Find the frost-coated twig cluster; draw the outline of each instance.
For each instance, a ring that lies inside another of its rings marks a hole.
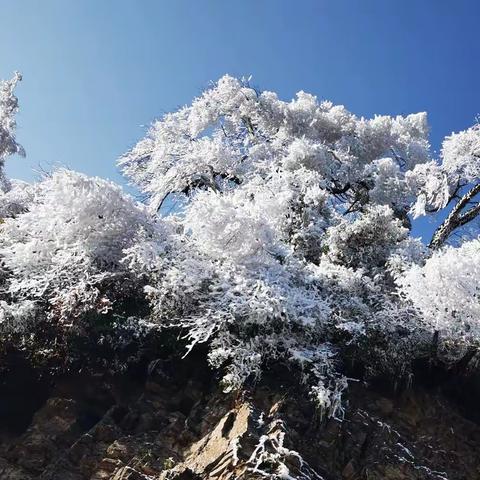
[[[277,419],[268,425],[268,431],[259,438],[258,442],[246,463],[247,467],[246,473],[267,479],[276,480],[323,480],[323,477],[313,470],[304,460],[299,453],[285,446],[285,430],[283,422]]]
[[[368,371],[408,375],[410,362],[419,356],[456,351],[477,347],[479,336],[479,242],[472,226],[479,210],[476,200],[480,160],[480,128],[476,126],[446,138],[439,160],[431,156],[426,115],[358,117],[345,109],[301,91],[291,102],[284,102],[271,92],[259,92],[246,81],[224,76],[191,104],[154,122],[145,138],[119,160],[121,170],[148,198],[144,206],[110,182],[62,169],[32,185],[5,180],[1,198],[0,257],[2,262],[0,320],[5,335],[16,332],[32,333],[43,321],[65,332],[114,318],[112,325],[122,324],[178,329],[188,351],[201,343],[208,344],[210,364],[223,372],[222,385],[227,392],[261,376],[262,371],[274,364],[290,368],[306,386],[324,414],[342,417],[341,392],[347,387],[340,364],[348,356],[363,363]],[[14,135],[17,101],[12,91],[18,77],[0,86],[0,167],[8,154],[21,152]],[[411,219],[452,206],[459,211],[445,220],[429,249],[410,235]],[[464,235],[459,245],[443,246],[458,232]]]

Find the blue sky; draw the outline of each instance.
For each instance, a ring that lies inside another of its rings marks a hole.
[[[213,80],[225,73],[253,76],[253,83],[263,89],[274,90],[285,100],[301,89],[342,104],[359,115],[388,114],[406,114],[419,111],[429,111],[432,144],[437,150],[444,135],[470,126],[480,112],[480,42],[478,38],[479,2],[475,0],[245,0],[238,2],[223,0],[0,0],[0,78],[9,78],[14,70],[23,72],[24,80],[17,90],[21,103],[18,138],[27,151],[27,159],[9,159],[7,170],[11,177],[31,180],[38,166],[66,165],[76,170],[124,182],[115,166],[115,160],[141,137],[152,119],[188,102]],[[415,229],[421,234],[432,228],[422,222]]]

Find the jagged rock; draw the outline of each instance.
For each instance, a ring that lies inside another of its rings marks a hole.
[[[190,480],[206,479],[223,480],[264,478],[268,474],[298,479],[393,480],[480,480],[480,426],[463,415],[460,407],[438,386],[433,388],[417,385],[400,395],[386,394],[359,382],[351,384],[348,392],[345,418],[322,420],[305,397],[293,386],[280,386],[274,375],[242,395],[223,394],[206,378],[205,367],[187,361],[179,370],[163,365],[161,373],[152,368],[142,389],[136,379],[123,378],[120,387],[112,377],[93,377],[87,392],[74,377],[57,380],[44,404],[34,413],[30,424],[24,432],[16,435],[0,431],[0,479],[5,480]]]
[[[113,477],[106,477],[114,480],[149,480],[149,477],[130,467],[126,466],[117,470]],[[97,479],[92,477],[92,480],[96,480]]]

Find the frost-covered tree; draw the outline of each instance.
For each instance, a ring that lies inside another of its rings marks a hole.
[[[467,342],[480,340],[480,285],[478,280],[480,276],[480,239],[469,241],[456,248],[449,246],[439,251],[435,251],[432,256],[426,259],[423,265],[414,265],[400,278],[399,283],[426,320],[437,330],[441,331],[454,338]]]
[[[125,173],[150,196],[150,204],[155,210],[170,192],[188,192],[197,187],[204,187],[219,192],[230,189],[232,185],[250,182],[255,177],[267,180],[274,171],[296,175],[300,180],[317,175],[315,186],[340,199],[345,211],[359,211],[366,203],[391,205],[399,215],[403,215],[417,194],[419,175],[411,175],[417,165],[429,164],[430,158],[426,117],[424,113],[402,117],[378,116],[369,120],[357,117],[341,106],[335,106],[329,102],[318,102],[315,96],[300,91],[292,102],[283,102],[272,92],[258,92],[243,81],[226,76],[189,106],[167,115],[153,125],[147,137],[120,160],[120,165]]]
[[[148,290],[155,319],[185,328],[192,347],[196,342],[210,342],[212,364],[226,368],[225,387],[237,387],[250,376],[258,376],[263,366],[273,359],[288,359],[302,370],[306,379],[315,383],[312,394],[331,414],[338,413],[338,396],[346,381],[336,374],[335,363],[343,346],[365,345],[364,338],[392,338],[388,353],[381,354],[384,365],[388,365],[388,354],[400,359],[401,370],[416,347],[430,341],[429,327],[409,301],[399,296],[396,282],[411,265],[421,264],[426,254],[423,244],[409,236],[409,213],[417,215],[446,206],[453,191],[445,171],[430,155],[426,117],[424,113],[400,117],[359,118],[345,109],[301,92],[290,102],[281,101],[273,92],[259,92],[244,81],[225,76],[192,103],[154,123],[147,136],[118,162],[126,175],[147,195],[152,212],[157,212],[168,195],[183,195],[182,213],[175,216],[187,250],[170,264],[165,277],[164,265],[151,267],[154,279]],[[406,338],[393,338],[400,327]]]
[[[16,125],[15,116],[18,110],[18,101],[14,93],[15,86],[22,78],[19,73],[15,73],[14,77],[9,81],[1,81],[0,84],[0,187],[3,192],[7,191],[11,188],[8,180],[5,175],[4,168],[6,158],[10,155],[15,154],[24,155],[24,150],[17,142],[15,138],[15,131]]]
[[[17,142],[15,137],[16,123],[15,116],[18,111],[18,99],[14,94],[14,90],[17,84],[22,78],[19,73],[15,73],[14,77],[8,81],[0,81],[0,219],[12,215],[23,210],[25,204],[29,202],[29,196],[30,186],[24,182],[8,179],[5,173],[5,161],[10,155],[17,154],[24,156],[25,154],[23,147]]]
[[[130,296],[131,292],[139,288],[137,278],[131,278],[128,267],[125,263],[127,250],[141,240],[147,239],[162,244],[163,232],[158,222],[154,221],[144,207],[122,192],[121,188],[107,181],[60,169],[33,187],[29,204],[24,211],[10,218],[5,218],[1,227],[0,254],[6,276],[5,291],[18,302],[28,302],[32,308],[32,314],[39,310],[48,316],[69,323],[92,310],[101,313],[106,313],[114,307],[114,303]]]
[[[447,137],[443,143],[442,152],[442,162],[441,167],[450,184],[450,189],[453,190],[448,199],[454,206],[445,220],[437,229],[430,243],[431,248],[440,248],[454,232],[476,219],[480,212],[480,207],[475,199],[480,192],[480,126],[478,124],[464,131]]]
[[[13,189],[1,198],[0,257],[2,261],[2,294],[0,319],[5,329],[33,329],[39,317],[64,330],[82,326],[86,319],[99,322],[116,310],[126,319],[124,301],[148,302],[148,309],[136,312],[135,322],[182,332],[183,352],[187,353],[201,343],[207,344],[209,364],[223,372],[222,388],[229,391],[257,378],[273,365],[292,369],[325,415],[342,415],[341,395],[347,384],[343,362],[361,361],[367,372],[407,376],[413,360],[433,353],[432,345],[454,349],[475,348],[478,340],[477,293],[480,278],[476,264],[478,248],[474,230],[465,244],[444,247],[453,233],[476,217],[478,126],[445,139],[440,159],[435,159],[430,150],[426,115],[358,117],[344,108],[302,92],[287,103],[271,92],[259,92],[246,81],[224,76],[189,105],[154,122],[145,138],[118,161],[123,173],[146,195],[147,205],[140,204],[111,183],[62,169],[36,183]],[[447,217],[435,234],[429,248],[410,235],[412,218],[446,209]],[[165,213],[165,203],[176,204]]]

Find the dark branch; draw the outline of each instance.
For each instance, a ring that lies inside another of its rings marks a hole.
[[[469,209],[465,210],[471,202],[474,197],[480,192],[480,183],[472,187],[466,194],[462,196],[458,202],[444,221],[437,229],[432,237],[429,247],[433,249],[438,249],[443,245],[456,229],[468,223],[477,217],[480,213],[480,205],[477,204]],[[458,193],[459,188],[457,190]]]

